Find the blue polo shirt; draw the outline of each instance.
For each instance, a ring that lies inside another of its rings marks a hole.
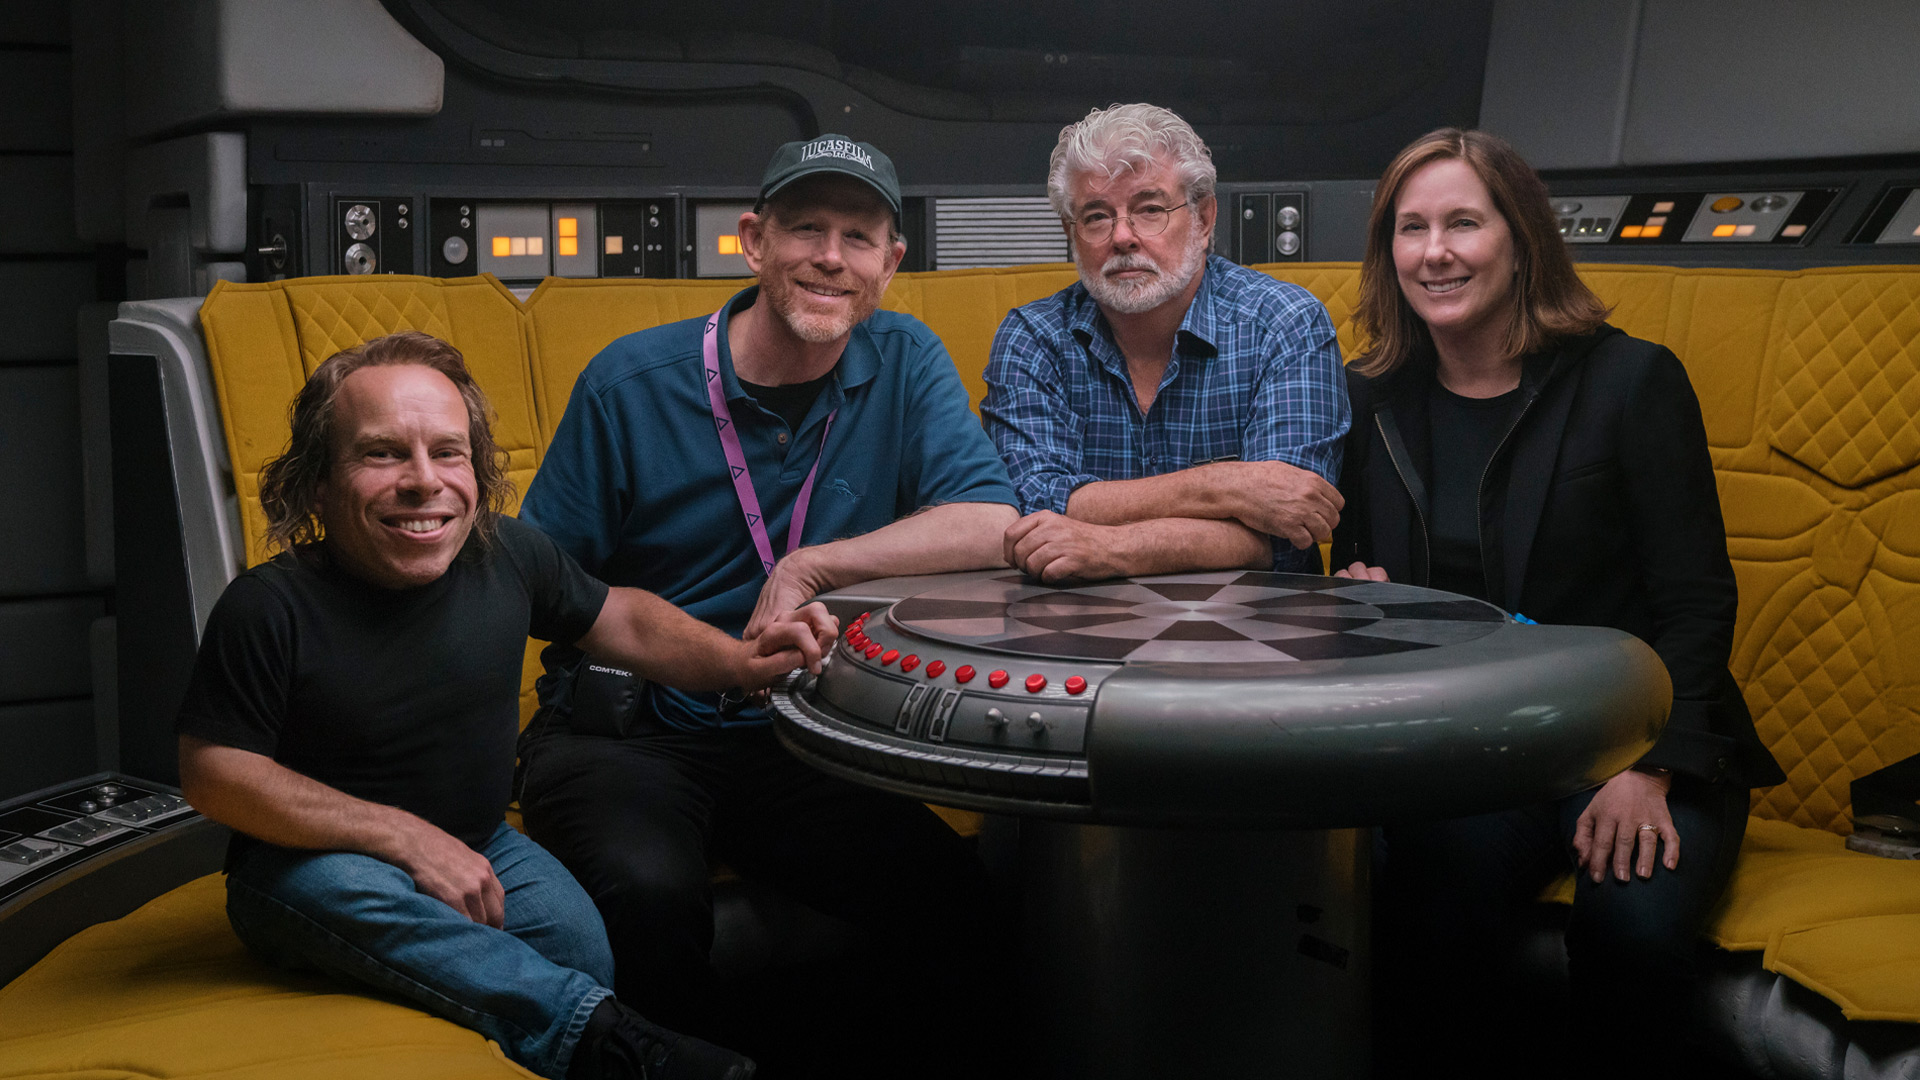
[[[627,335],[604,348],[585,368],[519,514],[608,584],[644,587],[732,635],[743,631],[766,580],[732,482],[703,382],[703,316]],[[817,456],[820,466],[801,540],[807,546],[871,532],[923,507],[950,502],[1017,503],[1005,467],[971,411],[955,366],[937,336],[916,318],[882,310],[855,328],[830,378],[796,432],[744,392],[735,374],[727,338],[728,316],[756,302],[757,286],[736,294],[723,309],[718,336],[721,379],[776,556],[784,553],[796,498]],[[718,726],[717,697],[649,685],[649,702],[666,722],[686,730]],[[574,663],[579,653],[555,647],[544,655],[549,671]],[[830,436],[821,447],[826,418],[837,409]]]

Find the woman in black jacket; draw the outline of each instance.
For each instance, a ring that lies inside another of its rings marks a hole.
[[[1340,575],[1400,581],[1478,597],[1539,622],[1610,626],[1635,634],[1656,650],[1673,678],[1675,705],[1665,734],[1637,765],[1597,788],[1550,803],[1469,818],[1389,826],[1381,896],[1385,1015],[1422,1029],[1402,1044],[1411,1052],[1478,1061],[1510,1037],[1482,1038],[1508,1018],[1494,993],[1514,914],[1569,867],[1580,871],[1567,934],[1576,1040],[1600,1052],[1592,1064],[1657,1072],[1672,1066],[1701,923],[1724,888],[1745,830],[1749,788],[1785,779],[1758,737],[1727,666],[1738,600],[1699,405],[1675,354],[1604,324],[1607,309],[1577,277],[1539,178],[1508,144],[1485,133],[1443,128],[1414,142],[1393,161],[1374,194],[1358,316],[1371,344],[1348,368],[1354,418],[1340,488],[1347,505],[1332,545]]]

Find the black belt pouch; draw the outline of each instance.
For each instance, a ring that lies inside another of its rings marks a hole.
[[[572,709],[569,726],[574,733],[622,738],[627,736],[637,712],[644,681],[629,671],[590,656],[582,659],[574,677],[572,692]]]

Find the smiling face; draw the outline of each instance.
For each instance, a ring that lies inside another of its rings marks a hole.
[[[387,589],[404,589],[428,584],[442,576],[462,548],[474,523],[479,494],[472,464],[468,412],[459,391],[447,377],[427,367],[405,364],[361,368],[340,383],[334,406],[333,454],[328,476],[319,484],[316,503],[328,551],[356,576]]]
[[[1084,286],[1102,308],[1125,314],[1139,314],[1184,297],[1197,278],[1206,256],[1214,225],[1215,200],[1206,199],[1172,211],[1162,232],[1142,236],[1127,216],[1154,208],[1171,209],[1189,201],[1176,171],[1164,158],[1156,158],[1150,166],[1122,169],[1110,178],[1093,171],[1073,174],[1067,188],[1077,222],[1092,214],[1113,216],[1111,235],[1091,241],[1080,226],[1071,227],[1072,255]]]
[[[821,175],[798,181],[759,214],[742,215],[740,226],[743,252],[751,269],[759,276],[761,295],[786,328],[801,341],[821,345],[841,339],[877,309],[883,293],[905,253],[905,244],[891,239],[891,213],[877,193],[856,179]]]
[[[1486,186],[1465,161],[1447,157],[1424,166],[1409,176],[1395,203],[1393,257],[1399,287],[1416,314],[1425,321],[1442,353],[1457,344],[1478,348],[1499,348],[1512,315],[1517,265],[1513,238],[1506,219],[1496,210]]]

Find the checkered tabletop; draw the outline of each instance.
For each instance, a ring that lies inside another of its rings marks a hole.
[[[1359,658],[1464,643],[1494,632],[1508,617],[1491,604],[1406,585],[1276,573],[1231,571],[1151,577],[1073,587],[1047,586],[1017,574],[939,586],[896,603],[888,613],[888,623],[920,638],[1016,655],[1136,663],[1265,663]]]

